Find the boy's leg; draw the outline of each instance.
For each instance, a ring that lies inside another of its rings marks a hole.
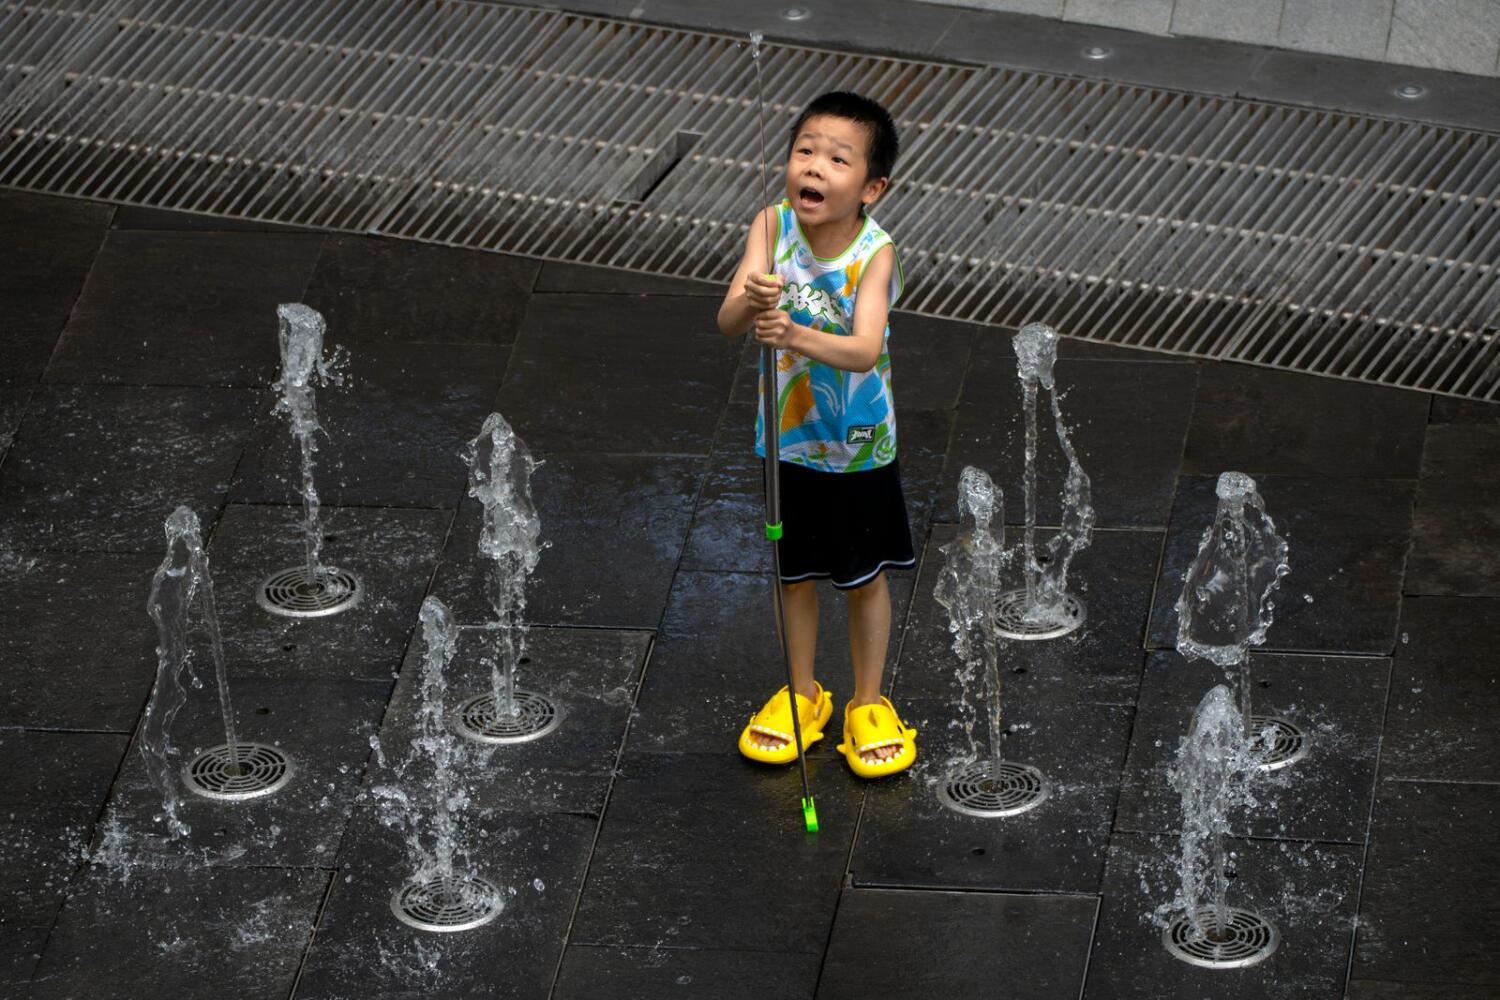
[[[817,692],[814,682],[814,664],[818,625],[818,610],[816,580],[808,580],[782,585],[782,605],[784,610],[787,647],[795,691],[810,699],[815,699]],[[751,738],[758,745],[773,749],[781,747],[786,741],[756,732]]]
[[[851,707],[880,703],[881,686],[891,627],[891,602],[886,577],[882,570],[872,581],[846,592],[848,596],[849,637],[855,688]],[[882,747],[862,755],[869,762],[893,756],[900,751],[898,747]]]

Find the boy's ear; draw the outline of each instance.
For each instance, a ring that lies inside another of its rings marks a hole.
[[[873,205],[890,186],[890,177],[880,177],[867,180],[861,195],[861,201],[866,206]]]

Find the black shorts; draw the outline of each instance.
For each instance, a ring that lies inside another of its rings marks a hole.
[[[898,465],[894,460],[887,465],[861,472],[822,472],[789,461],[779,463],[783,536],[780,544],[781,579],[784,583],[827,578],[839,589],[857,588],[873,580],[883,569],[912,567],[915,561]]]

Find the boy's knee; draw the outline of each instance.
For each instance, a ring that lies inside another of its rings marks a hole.
[[[783,582],[781,586],[784,592],[789,595],[801,595],[816,589],[816,580],[803,580],[794,582]]]
[[[886,590],[886,579],[883,570],[869,580],[859,586],[845,591],[850,599],[858,600],[876,597],[884,594]]]

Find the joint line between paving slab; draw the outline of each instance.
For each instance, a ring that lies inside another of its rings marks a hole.
[[[870,783],[864,782],[860,790],[859,803],[836,899],[824,945],[819,958],[815,989],[822,981],[828,955],[832,945],[839,911],[843,900],[845,887],[854,888],[852,864],[863,825]],[[932,537],[932,524],[929,520],[919,559],[913,571],[913,591],[907,603],[897,640],[895,654],[888,659],[890,666],[890,681],[887,689],[894,695],[899,681],[899,666],[917,600],[917,584],[921,579]],[[951,445],[952,428],[956,421],[950,421],[948,445]],[[909,771],[905,780],[911,781]]]
[[[13,453],[27,419],[31,416],[31,408],[40,389],[49,384],[46,380],[47,372],[72,319],[72,315],[96,268],[106,240],[112,228],[114,217],[118,210],[117,205],[110,213],[109,221],[104,228],[77,291],[69,305],[56,338],[34,381],[26,388],[27,396],[9,440],[5,447],[0,450],[0,471]],[[87,199],[88,204],[106,204],[93,199]]]
[[[549,1000],[555,997],[577,915],[587,888],[590,873],[625,750],[628,745],[657,640],[664,627],[676,583],[689,547],[703,495],[711,474],[710,459],[724,429],[726,415],[731,408],[734,387],[740,374],[736,371],[720,406],[708,455],[701,456],[701,472],[693,500],[692,513],[683,531],[677,559],[672,571],[656,628],[651,633],[631,703],[631,710],[619,743],[583,871],[579,879],[573,907],[563,934],[552,981],[547,994]],[[522,331],[518,330],[516,340],[518,344]]]
[[[1396,673],[1394,663],[1387,674],[1387,682],[1380,729],[1377,734],[1375,767],[1372,779],[1369,803],[1366,813],[1365,835],[1354,899],[1348,942],[1344,981],[1345,992],[1352,978],[1357,949],[1364,882],[1369,863],[1370,845],[1373,835],[1373,818],[1381,780],[1380,773],[1386,734],[1390,713],[1390,695]],[[1397,627],[1400,621],[1398,616]]]
[[[335,868],[328,885],[314,913],[306,943],[299,958],[288,1000],[294,999],[316,940],[317,932],[327,911],[327,906],[338,876],[343,870],[342,859],[344,844],[356,811],[351,804],[338,838],[338,849],[334,855]],[[373,735],[378,736],[383,729],[390,712],[401,670],[404,666],[417,632],[414,625],[407,633],[406,640],[401,646],[400,659],[397,668],[397,680],[390,684],[390,693],[380,719],[375,725]],[[442,557],[451,538],[458,511],[454,506],[442,539],[436,547],[437,556],[423,592],[423,601],[430,595],[443,562]],[[374,751],[372,747],[366,753],[360,775],[360,786],[368,780]]]

